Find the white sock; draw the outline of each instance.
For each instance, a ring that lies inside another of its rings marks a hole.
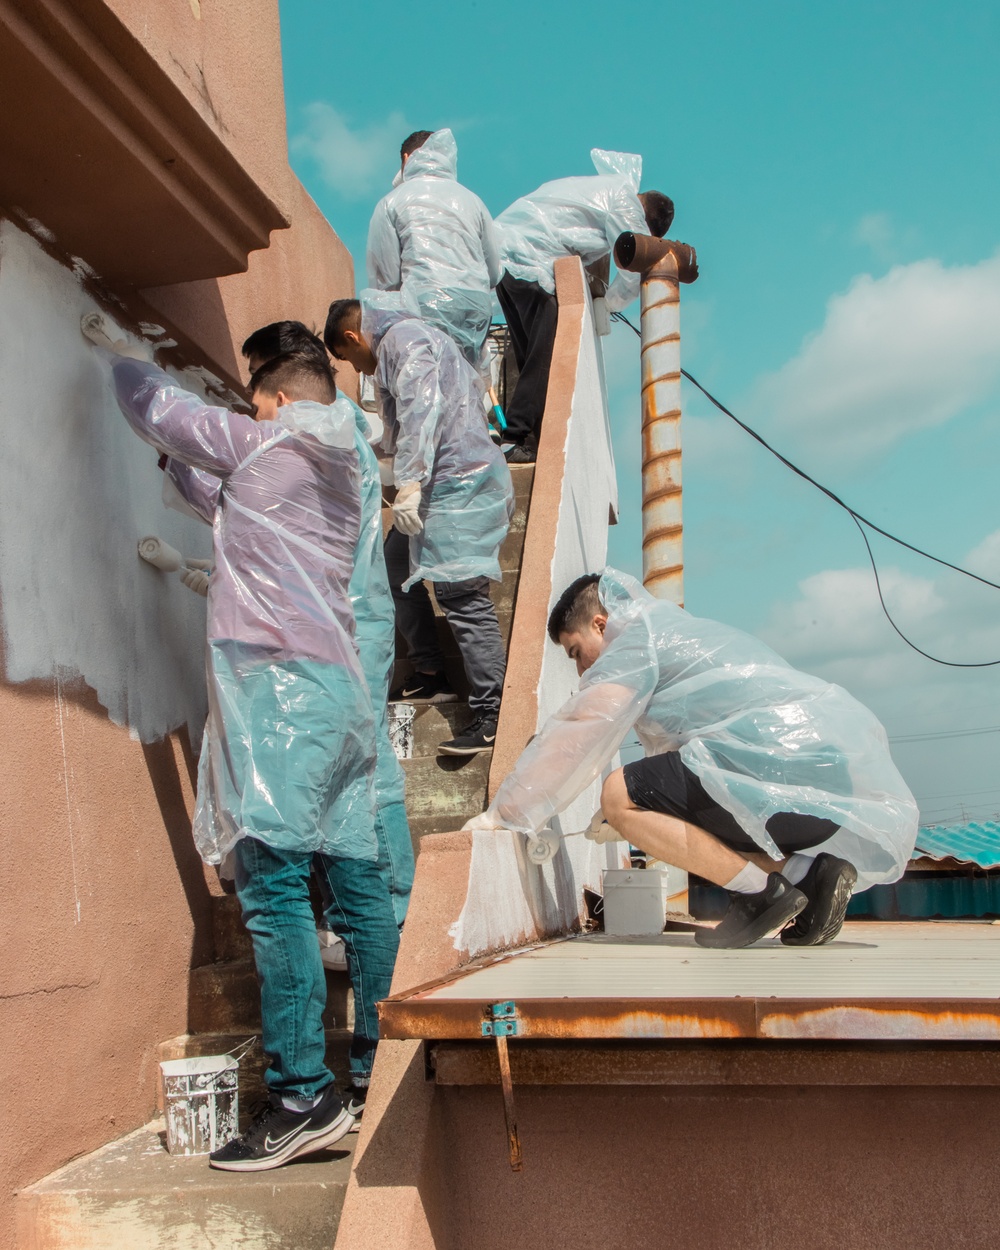
[[[295,1112],[305,1112],[314,1108],[319,1102],[322,1095],[309,1098],[300,1098],[281,1096],[282,1105],[287,1110]]]
[[[766,887],[768,874],[749,860],[730,882],[725,883],[724,888],[730,891],[749,894],[762,892]]]
[[[781,875],[793,885],[797,885],[806,876],[814,861],[814,856],[799,853],[795,853],[788,858],[781,870]]]

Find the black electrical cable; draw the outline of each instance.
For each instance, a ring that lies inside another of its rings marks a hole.
[[[896,633],[909,647],[928,660],[944,666],[962,668],[982,668],[1000,665],[1000,659],[984,662],[957,662],[941,659],[926,652],[909,639],[898,626],[889,611],[884,598],[878,568],[865,527],[914,553],[995,589],[1000,590],[999,584],[925,551],[889,532],[856,511],[839,496],[792,462],[775,448],[760,434],[736,416],[687,371],[681,368],[681,374],[701,391],[709,401],[799,477],[815,487],[845,511],[852,518],[863,538],[872,568],[881,607],[885,616]],[[620,312],[612,312],[610,318],[626,325],[641,339],[641,331]]]

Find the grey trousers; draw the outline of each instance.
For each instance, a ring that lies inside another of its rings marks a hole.
[[[473,714],[495,718],[499,713],[506,660],[495,607],[489,595],[489,578],[480,577],[452,583],[434,583],[435,595],[458,645],[470,689],[469,706]],[[439,644],[433,609],[428,591],[423,582],[418,582],[407,592],[401,588],[410,575],[409,538],[392,528],[387,535],[384,548],[386,567],[396,609],[396,624],[406,643],[408,658],[420,673],[443,673],[445,660]]]

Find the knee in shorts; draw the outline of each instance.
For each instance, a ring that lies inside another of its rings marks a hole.
[[[605,817],[611,824],[611,815],[620,812],[628,806],[630,801],[624,779],[624,770],[620,768],[609,775],[603,783],[601,793],[601,807]]]

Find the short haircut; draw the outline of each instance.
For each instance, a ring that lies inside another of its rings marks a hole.
[[[646,221],[652,237],[663,238],[671,226],[674,216],[674,203],[668,196],[658,191],[652,190],[641,193]]]
[[[434,132],[429,130],[420,130],[412,133],[405,139],[401,145],[400,154],[400,159],[407,157],[422,146],[425,142]]]
[[[562,634],[575,632],[587,624],[598,614],[604,610],[599,597],[598,586],[600,579],[600,574],[586,574],[576,579],[566,588],[553,608],[548,621],[548,633],[553,642],[558,644]]]
[[[330,304],[324,330],[323,339],[330,352],[336,354],[336,345],[343,341],[343,333],[348,330],[359,332],[361,324],[361,308],[360,301],[356,299],[339,299]]]
[[[312,401],[324,404],[333,403],[337,395],[336,386],[332,369],[327,359],[318,355],[314,349],[303,353],[286,353],[269,360],[258,368],[250,379],[250,394],[262,393],[274,397],[280,390],[292,401]]]
[[[326,360],[326,351],[320,338],[299,321],[286,320],[272,323],[255,331],[244,341],[241,351],[245,358],[256,357],[264,362],[280,355],[315,351]]]

